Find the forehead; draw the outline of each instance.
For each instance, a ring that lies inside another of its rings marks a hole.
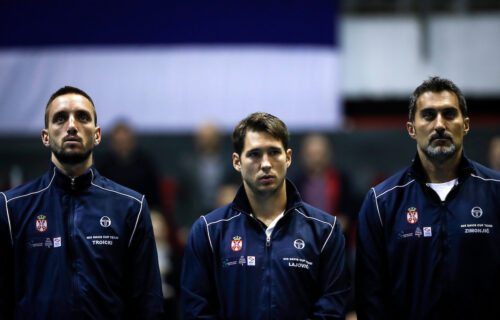
[[[250,130],[246,132],[245,138],[244,147],[243,151],[260,148],[264,148],[275,147],[283,149],[283,145],[281,141],[268,133],[267,132]]]
[[[416,109],[417,112],[425,108],[436,108],[453,107],[459,109],[459,103],[458,98],[455,93],[450,91],[446,90],[438,92],[427,91],[421,94],[417,100]]]
[[[73,111],[86,111],[90,113],[93,118],[94,116],[94,109],[91,103],[88,99],[83,96],[78,94],[71,93],[69,94],[61,95],[52,101],[49,107],[49,117],[60,111],[72,112]]]

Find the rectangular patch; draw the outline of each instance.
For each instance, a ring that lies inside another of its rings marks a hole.
[[[256,260],[255,261],[255,256],[247,256],[247,265],[250,266],[255,266]]]
[[[425,237],[430,237],[432,236],[432,232],[431,227],[425,227],[423,228],[424,236]]]

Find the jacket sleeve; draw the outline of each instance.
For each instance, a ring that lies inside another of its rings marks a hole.
[[[390,319],[389,309],[387,304],[388,294],[388,279],[387,274],[388,270],[386,261],[387,257],[383,231],[382,220],[373,188],[367,195],[361,208],[358,219],[356,249],[356,306],[357,314],[359,319]]]
[[[208,236],[206,223],[204,217],[200,217],[194,224],[189,235],[184,257],[181,281],[181,295],[183,319],[217,319],[219,307],[218,295],[214,281],[214,264],[211,244]]]
[[[11,238],[11,230],[8,216],[6,200],[4,193],[0,193],[0,249],[2,253],[2,258],[0,262],[0,319],[13,319],[14,301],[13,301],[15,293],[14,288],[14,263],[13,248]]]
[[[143,196],[138,215],[133,215],[132,231],[127,254],[127,275],[126,279],[128,283],[127,288],[128,292],[127,307],[127,317],[130,319],[162,319],[163,315],[163,298],[161,280],[159,269],[157,252],[150,214],[147,202]]]
[[[344,319],[347,299],[348,294],[350,289],[348,271],[346,264],[345,249],[345,239],[339,224],[336,219],[336,223],[333,226],[332,230],[321,252],[320,261],[320,275],[319,282],[321,286],[318,300],[315,303],[313,313],[309,319]]]

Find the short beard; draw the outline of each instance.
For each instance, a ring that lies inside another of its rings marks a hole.
[[[89,150],[83,153],[69,153],[64,151],[51,149],[53,150],[51,150],[54,155],[61,164],[74,165],[79,164],[84,162],[91,156],[92,150]]]
[[[458,149],[453,143],[450,146],[446,147],[440,146],[442,147],[434,147],[430,145],[429,145],[425,148],[422,149],[423,153],[427,156],[428,159],[433,160],[439,162],[443,162],[448,159],[455,155]]]

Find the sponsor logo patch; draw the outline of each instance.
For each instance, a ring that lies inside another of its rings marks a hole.
[[[247,265],[250,266],[255,266],[256,264],[256,260],[255,256],[247,256]]]
[[[111,219],[109,217],[105,216],[101,217],[100,221],[100,225],[105,228],[108,228],[111,224]]]
[[[483,210],[478,206],[471,208],[471,215],[475,218],[480,218],[483,214]]]
[[[305,246],[305,242],[301,239],[296,239],[294,242],[294,246],[295,248],[300,250],[304,248]]]
[[[415,236],[419,237],[422,236],[423,232],[422,234],[422,231],[420,227],[417,227],[414,233],[415,235]]]
[[[431,227],[423,227],[424,237],[431,237],[432,235],[432,231]]]
[[[53,239],[54,248],[60,247],[62,246],[61,237],[57,237]]]

